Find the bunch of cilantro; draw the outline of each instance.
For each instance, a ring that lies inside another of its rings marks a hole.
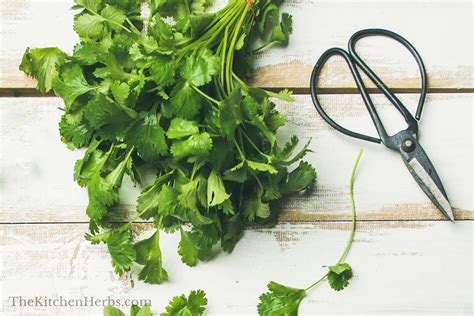
[[[139,270],[139,279],[145,282],[159,284],[169,278],[163,266],[159,241],[161,232],[179,232],[181,236],[178,249],[183,262],[190,266],[211,258],[217,248],[231,253],[247,225],[265,225],[277,222],[278,210],[272,206],[283,196],[304,191],[314,183],[316,172],[311,166],[301,160],[308,150],[308,144],[296,153],[298,139],[294,137],[284,145],[277,144],[276,131],[285,124],[285,119],[276,109],[271,97],[291,101],[291,94],[287,91],[276,93],[248,86],[245,81],[251,73],[254,46],[286,45],[291,31],[291,16],[280,12],[276,0],[230,0],[226,7],[215,13],[205,12],[209,0],[148,0],[144,9],[140,0],[76,0],[73,9],[80,10],[74,20],[74,29],[81,39],[70,56],[56,47],[26,49],[20,69],[37,80],[37,89],[44,94],[51,90],[64,100],[64,113],[59,125],[61,139],[70,149],[87,148],[83,157],[74,166],[74,179],[88,191],[89,203],[86,212],[90,219],[90,233],[85,237],[93,243],[106,243],[115,271],[120,274],[133,268]],[[125,174],[144,189],[138,199],[137,216],[129,215],[125,224],[117,224],[120,187]],[[148,238],[137,242],[132,238],[131,223],[139,219],[152,221],[157,230]],[[157,175],[152,182],[145,181],[143,174]],[[287,168],[298,162],[291,172]]]

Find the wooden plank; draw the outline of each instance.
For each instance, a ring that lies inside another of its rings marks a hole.
[[[335,1],[289,0],[282,7],[294,16],[294,33],[288,48],[276,48],[256,55],[256,76],[253,83],[260,86],[273,88],[288,87],[307,90],[309,86],[309,78],[313,65],[325,49],[333,46],[346,47],[347,41],[352,33],[360,29],[374,27],[388,28],[402,34],[415,45],[424,59],[429,76],[429,85],[432,90],[447,91],[455,89],[465,89],[472,91],[474,84],[472,53],[473,35],[472,26],[473,14],[471,1],[406,1],[402,0],[378,1],[376,5],[373,1],[361,1],[339,0]],[[72,30],[73,11],[69,10],[73,0],[3,0],[0,4],[2,22],[0,26],[0,87],[2,94],[23,93],[17,89],[33,88],[36,84],[17,69],[26,47],[38,47],[57,46],[70,53],[78,38]],[[419,88],[419,77],[416,65],[409,54],[396,44],[386,39],[371,39],[360,42],[359,53],[368,60],[370,65],[390,87],[412,91]],[[346,90],[355,86],[346,66],[341,60],[337,59],[331,66],[331,70],[323,72],[320,85],[326,87],[335,87]],[[218,5],[222,6],[224,1],[218,1]],[[460,38],[453,34],[463,34]]]
[[[171,280],[163,285],[147,285],[137,280],[135,273],[121,278],[114,275],[105,246],[91,246],[83,237],[88,225],[72,224],[1,225],[3,299],[3,315],[100,315],[101,307],[12,307],[12,296],[57,298],[74,299],[93,296],[98,299],[151,299],[154,312],[160,312],[171,297],[177,294],[200,288],[207,292],[209,301],[208,315],[255,315],[258,297],[271,279],[295,287],[304,287],[324,273],[324,265],[333,264],[343,250],[348,234],[350,223],[313,223],[300,225],[284,224],[272,229],[248,230],[232,254],[220,254],[209,262],[190,268],[181,263],[176,251],[179,236],[164,234],[161,241],[165,265]],[[325,284],[311,291],[300,306],[300,315],[332,314],[389,315],[401,314],[458,315],[473,315],[472,235],[474,231],[474,221],[454,224],[443,222],[380,222],[360,223],[348,261],[353,267],[354,277],[347,289],[339,293],[332,290]],[[149,225],[136,228],[144,234],[151,233]]]
[[[311,148],[314,152],[306,157],[318,169],[318,184],[316,190],[302,196],[292,197],[282,203],[283,213],[280,220],[287,222],[348,220],[349,216],[348,178],[356,155],[360,147],[365,150],[356,187],[356,200],[361,220],[435,220],[444,219],[419,188],[396,153],[390,151],[380,145],[361,142],[346,137],[329,128],[316,112],[308,96],[298,96],[296,103],[279,103],[278,108],[290,121],[280,134],[281,140],[287,140],[293,133],[300,137],[302,145],[312,137]],[[58,108],[62,105],[58,98],[0,98],[2,156],[0,160],[1,183],[0,188],[0,222],[9,223],[36,222],[87,222],[85,211],[87,203],[87,192],[72,181],[73,162],[81,157],[82,151],[70,152],[59,140],[57,125],[61,112]],[[472,117],[474,94],[436,94],[429,96],[420,128],[420,140],[437,169],[455,209],[456,219],[474,219],[474,212],[472,198],[473,187],[472,178]],[[354,129],[373,133],[373,128],[358,95],[327,95],[322,98],[329,112],[342,124]],[[384,103],[384,99],[378,95],[373,98],[389,131],[401,125],[392,107]],[[127,178],[121,192],[124,211],[133,211],[138,191]],[[416,95],[400,95],[401,100],[413,108],[418,100]]]

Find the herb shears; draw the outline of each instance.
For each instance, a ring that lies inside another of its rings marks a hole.
[[[353,34],[348,43],[348,52],[340,48],[331,48],[324,52],[315,65],[312,74],[310,83],[312,99],[316,109],[324,120],[332,127],[338,131],[352,137],[371,142],[382,144],[392,150],[399,152],[403,161],[418,184],[436,207],[450,220],[454,222],[453,211],[442,183],[433,165],[417,139],[418,133],[418,120],[420,119],[427,91],[427,77],[425,67],[419,54],[410,42],[394,32],[382,29],[364,29]],[[415,117],[410,112],[396,96],[361,58],[356,52],[355,47],[358,40],[370,36],[384,36],[395,40],[408,49],[417,62],[421,76],[421,93]],[[318,90],[317,83],[322,68],[329,58],[337,55],[343,57],[348,65],[360,93],[380,138],[373,137],[348,130],[335,122],[324,110],[318,98]],[[382,122],[360,75],[358,68],[362,70],[368,77],[382,92],[396,108],[403,117],[409,127],[393,135],[388,134]]]

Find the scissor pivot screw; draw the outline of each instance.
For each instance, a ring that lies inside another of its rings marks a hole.
[[[408,152],[406,153],[413,151],[415,149],[416,145],[415,141],[409,138],[406,138],[402,143],[402,147],[403,151]]]

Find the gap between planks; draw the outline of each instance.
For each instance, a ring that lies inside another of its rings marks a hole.
[[[53,92],[42,94],[33,88],[0,88],[0,97],[53,97],[55,96]],[[427,93],[430,94],[459,94],[474,93],[474,88],[428,88]],[[319,94],[361,94],[357,88],[322,88],[324,87],[318,89]],[[273,87],[264,89],[274,92],[278,92],[284,89],[292,90],[294,95],[306,95],[311,93],[310,88],[292,87],[283,87],[277,88]],[[390,88],[393,93],[404,94],[418,94],[422,91],[417,88]],[[367,88],[367,91],[371,94],[381,94],[382,92],[376,88]]]
[[[405,223],[431,223],[444,222],[448,223],[451,221],[444,219],[404,219],[400,220],[386,219],[357,219],[356,222],[362,224]],[[340,220],[307,220],[293,221],[283,220],[278,222],[275,226],[282,225],[295,225],[293,226],[308,224],[328,224],[351,223],[351,220],[342,219]],[[75,221],[71,222],[0,222],[0,226],[13,226],[30,225],[28,226],[37,225],[88,225],[90,222],[80,221]],[[261,230],[274,228],[275,227],[253,226],[249,226],[244,229],[247,230]],[[130,224],[137,225],[152,225],[154,222],[147,221],[139,222],[135,221]],[[456,219],[456,222],[474,222],[474,219],[466,219]],[[125,220],[120,222],[111,222],[111,224],[126,224]]]

